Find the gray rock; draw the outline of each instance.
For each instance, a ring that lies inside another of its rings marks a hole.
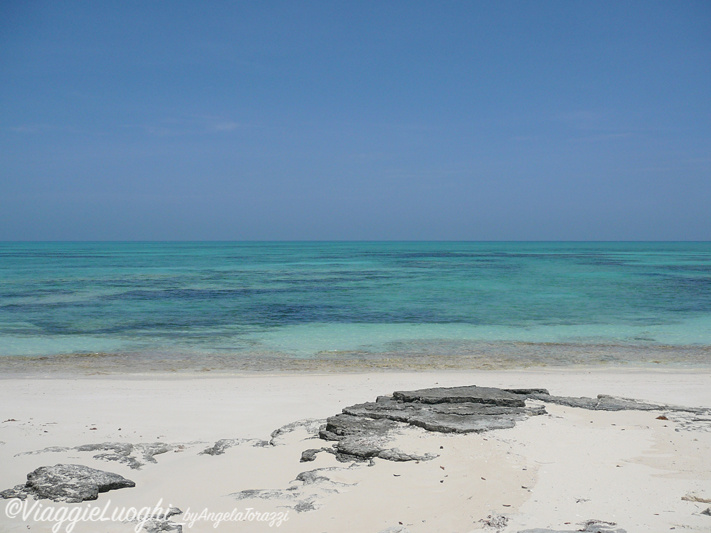
[[[635,400],[610,396],[600,394],[597,398],[575,397],[564,397],[545,395],[533,395],[529,397],[541,400],[548,403],[552,403],[591,410],[617,411],[626,410],[663,410],[664,406],[646,403]]]
[[[166,445],[161,443],[141,444],[134,445],[129,443],[106,442],[104,443],[81,445],[74,448],[78,451],[83,452],[102,451],[107,453],[94,454],[93,458],[108,461],[113,461],[126,464],[133,469],[139,469],[147,462],[156,463],[154,456],[168,451]],[[144,462],[138,459],[136,455],[141,457]]]
[[[194,443],[180,444],[168,444],[160,442],[134,444],[122,442],[104,442],[81,445],[74,447],[50,447],[39,450],[21,453],[17,455],[27,455],[74,450],[81,452],[105,452],[92,455],[94,459],[117,462],[128,465],[132,469],[139,469],[147,463],[157,463],[155,456],[172,451],[182,451]]]
[[[145,522],[143,529],[149,533],[153,533],[172,532],[182,533],[183,531],[182,525],[168,520],[160,520],[150,519]]]
[[[538,394],[549,395],[549,390],[542,388],[519,388],[515,389],[501,389],[510,393],[529,396],[531,395]]]
[[[305,499],[307,500],[302,500],[297,503],[293,508],[296,512],[300,513],[305,512],[312,511],[317,509],[316,503],[314,499]]]
[[[394,449],[388,446],[391,431],[407,427],[402,423],[386,418],[370,418],[342,413],[329,418],[325,427],[319,432],[322,439],[337,441],[335,445],[336,457],[340,462],[361,461],[367,461],[377,457],[384,459],[395,461],[428,460],[435,456],[409,454],[400,450]]]
[[[424,410],[418,416],[414,416],[407,421],[412,425],[421,427],[429,431],[445,433],[459,433],[482,432],[497,429],[504,429],[514,427],[515,423],[514,418],[510,416],[469,416],[441,414]]]
[[[417,461],[430,461],[438,456],[430,454],[421,455],[406,453],[396,448],[391,448],[382,450],[377,455],[377,457],[383,459],[396,462]]]
[[[406,402],[435,403],[460,403],[464,402],[490,404],[509,407],[525,407],[525,401],[518,395],[497,388],[481,387],[473,386],[453,387],[447,388],[443,387],[417,390],[413,391],[397,391],[392,394],[394,399]]]
[[[179,515],[183,513],[182,510],[176,507],[169,507],[164,513],[158,512],[150,517],[157,520],[167,520],[173,516]]]
[[[304,494],[314,488],[324,493],[331,492],[339,492],[342,487],[348,486],[351,484],[334,481],[326,475],[326,473],[343,469],[339,467],[329,467],[316,469],[299,473],[292,483],[292,490],[296,490]],[[297,482],[301,483],[300,487]]]
[[[249,489],[229,494],[237,500],[250,499],[263,499],[267,500],[274,499],[294,499],[298,494],[292,489]]]
[[[154,515],[144,523],[143,528],[149,533],[154,533],[169,532],[173,531],[178,533],[182,533],[183,529],[181,524],[170,521],[169,518],[176,515],[182,514],[182,511],[176,507],[171,507],[164,513],[158,513]]]
[[[0,493],[3,498],[23,497],[31,495],[38,499],[50,499],[56,502],[78,503],[84,501],[97,499],[99,493],[122,488],[134,487],[135,483],[117,474],[74,464],[56,464],[58,465],[41,467],[28,474],[26,483]]]
[[[589,520],[583,523],[584,529],[566,530],[561,530],[543,529],[539,528],[535,529],[529,529],[520,531],[517,533],[599,533],[626,533],[626,530],[619,528],[614,528],[617,524],[613,522],[608,522],[597,520]]]
[[[378,396],[376,401],[358,404],[343,408],[342,413],[327,419],[326,425],[318,434],[324,440],[338,441],[334,446],[337,459],[341,461],[358,460],[371,460],[377,457],[392,460],[424,460],[432,457],[409,454],[388,446],[391,432],[407,426],[417,426],[429,431],[445,433],[469,433],[511,428],[517,422],[531,416],[546,414],[544,405],[526,406],[526,400],[531,400],[593,410],[617,411],[622,410],[671,410],[675,412],[688,412],[697,415],[690,427],[700,426],[708,421],[698,417],[711,416],[708,409],[701,409],[665,406],[601,394],[596,398],[551,396],[548,390],[541,388],[501,389],[488,387],[464,386],[432,388],[409,391],[395,391],[392,396]],[[313,460],[320,450],[312,449],[302,453],[302,461]]]
[[[313,510],[318,507],[317,502],[320,497],[339,492],[350,484],[331,480],[327,474],[331,471],[342,471],[343,467],[331,467],[311,470],[299,473],[286,489],[249,489],[230,494],[234,498],[241,500],[259,499],[280,500],[284,502],[281,506],[290,508],[300,513]]]
[[[302,452],[300,462],[311,462],[315,460],[318,453],[325,451],[329,451],[325,448],[315,448],[311,449],[308,449]]]
[[[355,416],[362,416],[372,418],[386,418],[397,421],[408,422],[414,416],[418,416],[424,411],[444,415],[477,416],[518,415],[523,418],[532,414],[544,414],[546,409],[539,407],[534,409],[523,407],[511,407],[489,404],[466,402],[425,404],[413,402],[398,401],[392,398],[379,397],[377,401],[354,405],[343,409],[343,413]]]
[[[383,399],[380,396],[376,402],[368,402],[347,407],[342,410],[343,414],[359,417],[378,419],[387,419],[398,422],[406,422],[421,410],[422,406],[417,404],[412,404],[394,400],[391,398]]]
[[[657,411],[664,411],[666,415],[672,416],[679,429],[711,431],[711,408],[670,405],[652,404],[633,399],[601,394],[595,398],[577,397],[551,396],[546,389],[505,389],[509,392],[520,395],[528,399],[533,399],[548,403],[553,403],[578,408],[593,410],[615,411],[628,410]]]
[[[74,449],[81,452],[88,451],[104,451],[108,452],[111,451],[119,455],[128,455],[133,452],[134,446],[130,443],[107,442],[103,443],[99,443],[76,446]],[[48,449],[44,451],[61,451],[61,449]]]
[[[239,439],[221,439],[216,441],[214,445],[203,450],[199,455],[209,455],[213,456],[220,455],[224,454],[225,450],[239,443]]]
[[[320,469],[302,472],[297,475],[296,480],[301,481],[305,485],[312,484],[324,481],[330,481],[330,479],[320,473]]]
[[[255,447],[269,447],[271,442],[257,439],[221,439],[216,441],[214,445],[205,449],[198,455],[208,455],[215,456],[224,454],[226,450],[232,447],[244,444],[248,444]]]
[[[323,420],[319,419],[303,419],[283,426],[272,432],[269,444],[274,445],[278,444],[279,439],[290,433],[300,429],[302,429],[312,436],[317,437],[320,428],[323,424]]]
[[[491,388],[471,386],[467,387],[439,388],[395,392],[392,397],[380,396],[373,402],[358,404],[344,408],[341,414],[328,418],[325,427],[318,433],[322,439],[336,441],[334,447],[338,461],[369,460],[379,458],[394,461],[430,460],[436,456],[430,454],[420,455],[404,452],[388,445],[393,432],[408,426],[420,427],[426,430],[444,433],[468,433],[510,428],[519,420],[546,412],[544,407],[525,407],[526,395]],[[302,453],[302,460],[312,460],[319,451],[312,449]],[[542,393],[545,389],[526,389],[525,393]]]
[[[378,457],[380,453],[385,451],[387,443],[386,439],[376,439],[372,438],[366,434],[362,436],[351,436],[344,438],[335,444],[336,453],[336,458],[342,462],[347,462],[355,460],[366,461],[375,457]]]
[[[425,404],[413,402],[398,401],[392,398],[379,397],[377,401],[347,407],[343,409],[343,413],[349,415],[377,419],[384,418],[395,421],[406,423],[432,431],[447,433],[460,433],[477,432],[514,427],[515,420],[520,420],[532,415],[545,414],[545,408],[541,406],[532,408],[520,407],[507,407],[498,405],[466,402]],[[349,419],[343,420],[346,424]]]
[[[385,418],[374,418],[350,415],[343,413],[328,418],[325,428],[320,431],[319,436],[326,440],[340,440],[344,437],[358,435],[367,435],[370,437],[385,436],[392,430],[400,428],[404,426],[395,421]]]
[[[0,497],[7,499],[11,499],[15,498],[23,500],[27,498],[28,493],[24,484],[20,484],[12,488],[0,491]]]

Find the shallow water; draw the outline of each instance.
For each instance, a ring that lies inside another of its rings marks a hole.
[[[430,368],[480,368],[539,365],[652,363],[691,366],[711,364],[711,243],[387,243],[170,243],[0,243],[0,352],[4,366],[73,364],[88,368],[193,370],[197,369]]]

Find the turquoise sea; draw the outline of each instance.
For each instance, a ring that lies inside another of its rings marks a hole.
[[[0,370],[19,368],[81,368],[89,371],[346,369],[389,368],[493,368],[537,365],[618,364],[711,366],[711,242],[622,243],[446,242],[211,242],[83,243],[0,243]]]

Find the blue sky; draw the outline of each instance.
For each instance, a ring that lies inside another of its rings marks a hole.
[[[432,2],[359,1],[148,2],[0,2],[0,240],[290,240],[294,239],[615,240],[710,240],[711,231],[711,1],[602,1]]]

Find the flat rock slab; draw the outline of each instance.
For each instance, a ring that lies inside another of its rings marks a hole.
[[[28,474],[26,483],[4,491],[0,492],[0,496],[7,499],[14,498],[25,499],[29,494],[37,499],[48,499],[57,502],[77,503],[88,500],[96,500],[99,493],[122,488],[135,487],[134,482],[117,474],[95,469],[81,465],[69,464],[58,464],[54,466],[43,466]]]
[[[395,391],[392,396],[380,396],[373,402],[358,404],[344,408],[340,414],[328,418],[326,426],[320,431],[320,438],[337,442],[334,446],[337,459],[344,461],[380,458],[395,461],[424,460],[435,458],[431,455],[420,456],[389,447],[391,432],[410,426],[420,427],[430,431],[445,433],[463,433],[480,432],[513,427],[517,421],[533,415],[545,414],[545,407],[526,407],[527,394],[547,393],[542,389],[530,389],[513,392],[487,387],[468,386],[462,387],[424,389],[412,391]],[[310,460],[322,450],[311,449],[302,460]]]
[[[546,414],[546,408],[539,403],[526,407],[526,400],[557,404],[584,409],[612,411],[627,410],[671,410],[707,414],[709,410],[677,407],[645,403],[632,399],[600,395],[595,398],[553,396],[544,388],[506,389],[472,386],[430,388],[408,391],[396,391],[390,396],[379,396],[376,401],[357,404],[344,408],[341,414],[328,418],[326,426],[320,432],[320,437],[325,440],[336,441],[333,451],[340,460],[362,460],[377,457],[395,460],[419,460],[423,458],[387,447],[390,432],[408,426],[420,427],[430,431],[445,433],[468,433],[510,428],[530,416]],[[316,454],[324,450],[310,449],[301,460],[312,461]]]
[[[498,429],[505,429],[515,427],[515,420],[514,416],[499,415],[491,415],[487,416],[479,415],[471,415],[445,414],[423,410],[421,414],[411,417],[408,421],[409,425],[417,426],[429,431],[444,433],[469,433],[474,432],[478,433]]]
[[[393,399],[405,402],[415,402],[429,404],[450,403],[472,403],[489,404],[507,407],[525,407],[525,401],[518,395],[496,388],[472,386],[463,386],[461,387],[444,387],[424,389],[412,391],[397,391],[393,393]]]
[[[628,410],[644,410],[648,411],[669,409],[686,410],[690,410],[683,408],[675,408],[668,406],[647,403],[632,399],[622,398],[601,394],[595,398],[581,397],[570,397],[552,396],[546,393],[534,393],[519,393],[523,396],[533,399],[537,399],[549,403],[553,403],[566,406],[591,410],[615,411]]]
[[[345,412],[328,418],[326,426],[320,433],[320,436],[326,440],[340,440],[345,437],[354,436],[362,436],[367,435],[372,438],[385,437],[391,430],[403,427],[403,425],[393,420],[383,417],[372,417],[352,415]]]
[[[343,414],[369,419],[386,419],[424,428],[430,431],[446,433],[460,433],[479,432],[513,427],[516,420],[521,420],[533,415],[545,414],[545,407],[508,407],[499,405],[467,402],[424,404],[417,402],[399,401],[389,397],[380,397],[375,401],[343,408]]]

